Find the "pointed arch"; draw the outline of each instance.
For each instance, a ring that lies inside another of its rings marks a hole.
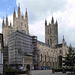
[[[52,45],[52,39],[50,39],[50,45]]]
[[[50,28],[50,35],[51,33],[51,26]]]
[[[48,35],[49,33],[49,27],[48,29]]]
[[[48,40],[48,46],[49,44],[49,38]]]

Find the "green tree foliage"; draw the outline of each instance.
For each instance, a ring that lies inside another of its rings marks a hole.
[[[75,55],[72,50],[72,47],[69,47],[69,51],[66,55],[66,57],[64,57],[64,61],[63,61],[65,66],[70,66],[71,67],[75,65]]]

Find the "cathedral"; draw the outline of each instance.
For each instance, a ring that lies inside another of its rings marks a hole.
[[[40,58],[41,62],[39,63],[41,66],[45,66],[56,67],[61,67],[59,68],[64,67],[64,63],[62,63],[62,60],[65,60],[61,57],[65,57],[65,56],[68,51],[68,47],[64,38],[64,37],[63,35],[62,43],[60,44],[58,44],[58,24],[57,20],[54,24],[54,18],[52,17],[51,23],[47,24],[47,20],[45,20],[45,43],[44,43],[40,41],[39,40],[37,46],[38,44],[38,49],[40,50],[39,54],[40,52]]]
[[[62,60],[64,60],[60,58],[62,57],[66,57],[65,56],[68,51],[68,47],[65,41],[64,37],[63,35],[62,43],[60,44],[58,44],[58,24],[57,20],[54,24],[54,18],[52,17],[51,23],[47,24],[47,20],[45,20],[45,43],[41,41],[37,40],[37,50],[39,50],[38,55],[39,55],[38,58],[38,64],[37,65],[41,67],[62,67],[63,65]],[[5,22],[3,17],[2,27],[2,31],[4,43],[4,46],[8,46],[8,35],[12,33],[13,32],[17,31],[17,30],[28,35],[29,35],[28,19],[27,9],[26,8],[25,16],[21,13],[20,8],[20,3],[18,6],[18,11],[16,16],[16,12],[14,7],[13,18],[13,25],[10,21],[10,25],[7,24],[9,24],[8,21],[8,17],[6,14],[6,20]]]

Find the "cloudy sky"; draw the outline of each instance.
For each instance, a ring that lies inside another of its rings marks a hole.
[[[12,21],[12,16],[14,8],[15,7],[17,13],[18,2],[19,4],[20,2],[21,12],[23,12],[24,15],[27,7],[28,14],[29,26],[29,30],[31,35],[35,35],[39,37],[38,38],[39,40],[44,42],[45,40],[45,29],[44,25],[45,27],[44,22],[46,18],[48,22],[48,25],[50,21],[51,23],[51,19],[53,15],[55,22],[57,19],[58,23],[58,27],[59,39],[59,43],[63,42],[62,41],[63,35],[64,35],[66,43],[69,45],[71,43],[74,48],[75,46],[75,0],[0,0],[0,33],[2,30],[2,21],[3,15],[5,19],[7,13],[9,18],[9,23],[11,19],[11,23]]]

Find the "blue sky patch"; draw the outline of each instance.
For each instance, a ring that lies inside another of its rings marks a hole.
[[[0,17],[3,18],[3,15],[5,19],[6,15],[6,14],[11,15],[13,12],[15,6],[15,10],[17,10],[16,0],[0,0]]]

